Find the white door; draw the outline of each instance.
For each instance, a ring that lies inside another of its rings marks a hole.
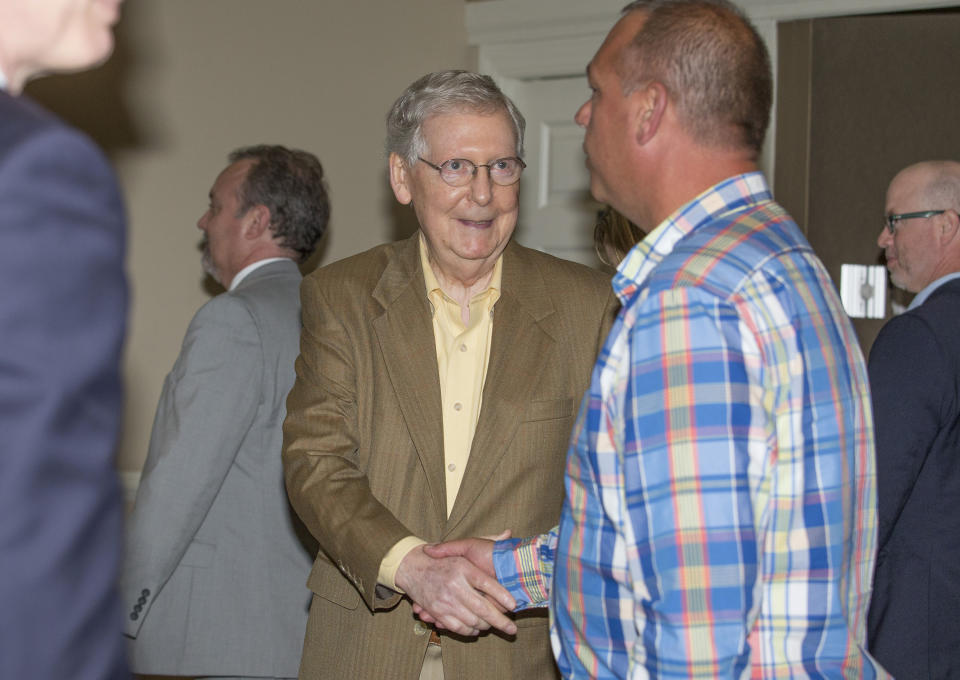
[[[573,118],[577,109],[588,97],[586,76],[514,81],[505,87],[527,120],[525,143],[527,168],[521,181],[521,207],[516,239],[524,245],[591,266],[601,266],[593,246],[593,230],[597,213],[601,207],[589,194],[589,177],[582,148],[583,130],[575,124]]]

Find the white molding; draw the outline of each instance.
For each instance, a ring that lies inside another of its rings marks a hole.
[[[468,2],[466,8],[466,23],[469,44],[479,48],[479,62],[484,70],[498,77],[528,79],[582,74],[586,65],[617,18],[626,0],[487,0],[483,2]],[[739,0],[739,4],[754,21],[762,23],[831,16],[905,11],[960,6],[957,0]]]
[[[741,6],[753,20],[770,19],[778,21],[784,21],[832,16],[855,15],[920,10],[957,6],[957,0],[737,0],[737,4]]]

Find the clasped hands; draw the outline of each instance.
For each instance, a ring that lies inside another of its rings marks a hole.
[[[514,598],[497,582],[492,556],[494,541],[509,538],[511,532],[507,531],[500,535],[487,538],[470,538],[433,545],[423,545],[413,549],[402,560],[395,575],[395,583],[405,591],[414,604],[414,611],[422,621],[459,635],[472,637],[492,627],[508,635],[516,635],[516,624],[504,613],[513,610],[516,605]]]

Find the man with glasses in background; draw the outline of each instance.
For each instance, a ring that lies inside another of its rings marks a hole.
[[[878,552],[873,594],[868,619],[868,639],[871,652],[897,678],[945,678],[960,675],[960,627],[956,624],[960,603],[960,443],[960,199],[960,162],[936,161],[911,165],[896,175],[887,190],[885,225],[879,237],[893,285],[917,294],[906,312],[886,323],[870,350],[869,371],[875,417],[878,475],[879,517]]]
[[[453,679],[520,678],[534,680],[556,678],[545,610],[509,620],[482,595],[491,593],[505,609],[515,604],[495,580],[459,557],[434,559],[424,553],[424,543],[499,532],[508,526],[525,535],[546,531],[558,522],[563,495],[562,479],[568,437],[597,352],[612,319],[614,300],[607,277],[597,271],[519,246],[511,240],[517,221],[524,123],[522,115],[489,77],[458,70],[427,74],[407,88],[387,116],[388,175],[397,201],[413,207],[421,228],[408,240],[380,246],[323,268],[306,278],[302,287],[303,331],[295,385],[289,397],[284,444],[287,487],[292,503],[323,549],[307,584],[314,591],[300,672],[302,678]],[[429,605],[443,629],[431,629],[413,617],[410,600]],[[492,625],[508,631],[510,638],[487,632],[474,641],[447,634],[474,635]]]

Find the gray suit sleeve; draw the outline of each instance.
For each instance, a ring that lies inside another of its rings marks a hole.
[[[241,300],[226,293],[208,302],[191,321],[177,361],[166,380],[157,410],[148,453],[128,531],[128,543],[121,587],[126,610],[125,634],[135,638],[150,607],[181,560],[216,497],[255,416],[260,398],[263,365],[260,336],[253,318]]]

